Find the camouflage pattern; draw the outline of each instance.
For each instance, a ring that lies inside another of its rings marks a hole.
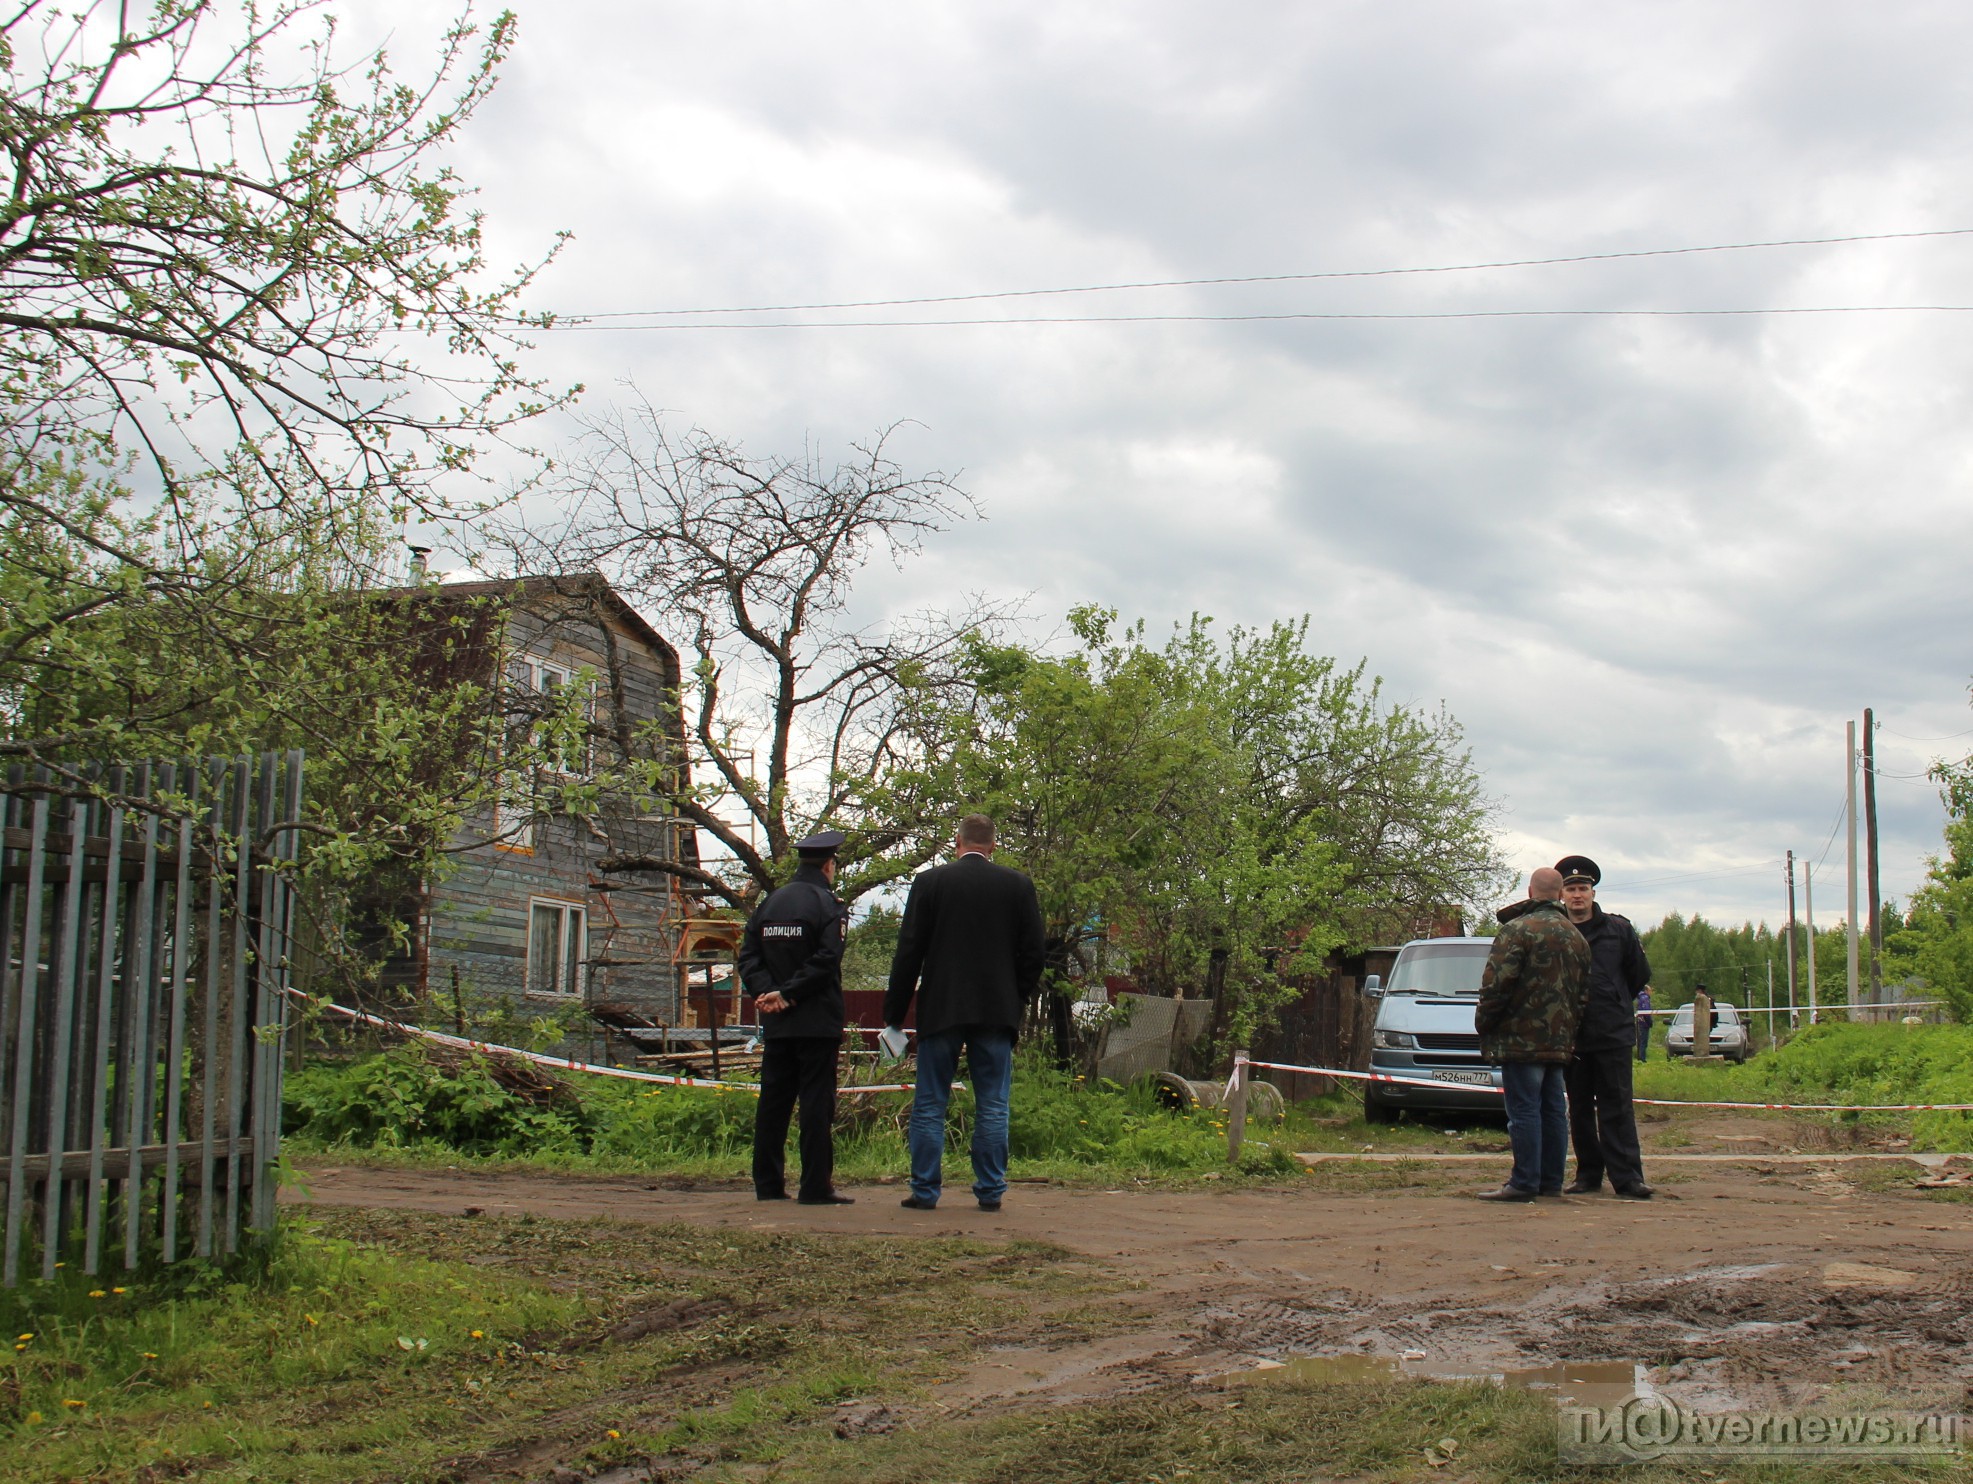
[[[1532,901],[1502,915],[1504,922],[1495,940],[1484,972],[1475,1021],[1483,1052],[1491,1061],[1565,1063],[1571,1058],[1586,999],[1592,963],[1590,949],[1559,901]]]

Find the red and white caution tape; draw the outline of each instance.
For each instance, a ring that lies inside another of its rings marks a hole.
[[[1783,1111],[1851,1112],[1973,1111],[1973,1103],[1875,1105],[1849,1104],[1802,1104],[1737,1101],[1684,1100],[1633,1098],[1636,1104],[1654,1106]],[[1440,1088],[1463,1087],[1500,1094],[1501,1088],[1450,1082],[1443,1079],[1406,1077],[1386,1074],[1255,1061],[1246,1061],[1245,1066],[1370,1082],[1393,1083]]]
[[[743,1083],[656,1073],[606,1066],[463,1038],[396,1021],[332,1003],[310,1002],[326,1012],[346,1019],[394,1031],[405,1035],[476,1052],[513,1056],[557,1070],[612,1077],[624,1080],[758,1093],[758,1083]],[[911,1084],[839,1086],[839,1095],[914,1091]]]

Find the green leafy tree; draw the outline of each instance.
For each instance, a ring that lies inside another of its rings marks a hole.
[[[1037,879],[1059,990],[1113,958],[1153,992],[1199,991],[1223,979],[1221,1030],[1248,1035],[1289,992],[1280,975],[1313,962],[1338,943],[1374,941],[1431,906],[1480,898],[1499,876],[1488,827],[1490,808],[1451,718],[1388,705],[1362,665],[1347,668],[1310,650],[1307,621],[1216,634],[1210,620],[1197,616],[1155,648],[1140,624],[1120,629],[1113,611],[1082,607],[1069,617],[1080,650],[1062,658],[979,645],[977,734],[960,774],[964,797],[996,815],[1008,855]],[[1066,1007],[1054,1006],[1058,1036],[1066,1040]]]
[[[312,23],[309,5],[234,8],[200,0],[160,0],[155,4],[23,5],[0,25],[0,157],[10,175],[0,217],[0,750],[60,770],[79,757],[123,757],[272,741],[270,680],[333,665],[337,605],[387,572],[392,535],[407,517],[445,520],[477,507],[451,493],[482,450],[555,399],[520,370],[517,297],[530,273],[490,281],[467,191],[436,158],[485,98],[513,35],[512,17],[452,26],[427,77],[400,81],[380,50],[345,66],[333,57],[333,22]]]
[[[486,97],[515,33],[511,15],[450,25],[422,77],[396,76],[383,52],[337,58],[333,7],[156,0],[152,3],[21,4],[0,23],[0,469],[0,757],[47,770],[52,788],[100,792],[91,764],[295,746],[309,749],[310,902],[332,919],[366,881],[439,862],[459,815],[524,767],[497,684],[434,682],[445,669],[407,660],[408,634],[438,657],[499,614],[435,619],[375,590],[392,573],[394,539],[406,519],[448,521],[481,509],[470,474],[478,456],[559,398],[522,370],[520,294],[533,270],[491,274],[468,191],[438,159]],[[539,717],[527,735],[549,748],[579,717]]]
[[[1973,758],[1935,764],[1930,774],[1938,783],[1947,812],[1942,853],[1931,859],[1925,880],[1911,898],[1903,921],[1885,928],[1887,971],[1914,976],[1948,1002],[1956,1019],[1973,1019]]]

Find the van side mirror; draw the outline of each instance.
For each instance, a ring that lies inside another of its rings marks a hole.
[[[1364,979],[1362,992],[1367,997],[1374,999],[1382,997],[1384,993],[1381,976],[1376,974],[1369,974]]]

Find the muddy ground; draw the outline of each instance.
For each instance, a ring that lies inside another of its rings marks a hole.
[[[471,1170],[390,1170],[303,1159],[313,1203],[538,1218],[672,1222],[764,1232],[1034,1239],[1089,1255],[1130,1276],[1117,1324],[976,1352],[933,1398],[943,1414],[1109,1398],[1177,1386],[1307,1356],[1382,1356],[1417,1374],[1485,1375],[1568,1362],[1635,1363],[1653,1385],[1703,1410],[1834,1401],[1973,1411],[1973,1203],[1915,1185],[1939,1175],[1938,1163],[1802,1158],[1799,1139],[1770,1128],[1759,1137],[1781,1157],[1657,1164],[1658,1199],[1642,1204],[1600,1195],[1504,1206],[1474,1201],[1472,1191],[1498,1172],[1468,1163],[1320,1164],[1303,1181],[1265,1189],[1077,1189],[1017,1183],[999,1214],[981,1214],[961,1188],[935,1214],[900,1210],[897,1184],[854,1187],[857,1204],[839,1209],[757,1204],[744,1187]]]

